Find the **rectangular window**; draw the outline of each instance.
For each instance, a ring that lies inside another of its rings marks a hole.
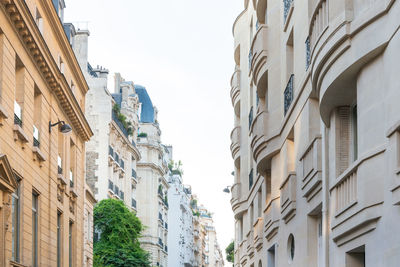
[[[269,250],[268,248],[267,264],[268,267],[275,267],[275,245],[273,245]]]
[[[14,124],[19,125],[21,128],[23,124],[24,98],[25,78],[25,68],[18,56],[17,55],[15,62],[16,66],[15,75],[15,80],[16,84],[15,91],[14,112]]]
[[[75,145],[72,139],[70,141],[70,168],[69,175],[70,183],[70,187],[74,187],[74,178],[76,174],[76,152]]]
[[[253,184],[253,170],[252,168],[249,174],[249,190],[252,188]]]
[[[18,186],[16,190],[12,195],[12,257],[13,261],[18,262],[20,261],[20,186]]]
[[[350,251],[346,253],[346,267],[365,267],[365,247],[364,245]]]
[[[57,267],[61,267],[62,251],[62,213],[59,211],[57,211]]]
[[[73,265],[73,223],[71,220],[69,223],[69,267],[72,267]]]
[[[39,195],[35,192],[33,192],[32,195],[32,266],[34,267],[38,267],[38,211],[39,205],[38,201],[39,199]]]
[[[42,108],[41,110],[42,102],[42,95],[39,89],[35,86],[34,93],[34,112],[33,117],[34,121],[33,130],[33,145],[37,147],[40,147],[40,132],[41,120]]]
[[[357,117],[357,105],[354,105],[352,108],[351,119],[352,117],[352,137],[353,155],[353,161],[356,161],[358,158],[358,129],[357,122],[358,124]]]
[[[36,7],[36,18],[35,20],[38,28],[42,35],[43,35],[43,19],[38,9]]]

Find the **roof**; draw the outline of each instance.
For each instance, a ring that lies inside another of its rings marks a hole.
[[[140,85],[134,85],[136,93],[138,96],[140,104],[141,102],[140,122],[145,123],[154,123],[155,121],[155,114],[154,107],[145,87]],[[121,107],[122,98],[122,94],[120,93],[113,93],[112,96],[117,104]],[[128,83],[130,82],[125,82]]]
[[[152,103],[151,99],[147,92],[146,88],[140,85],[134,85],[135,89],[136,92],[139,98],[139,102],[143,105],[141,105],[141,109],[140,122],[145,123],[154,123],[155,121],[155,114],[154,107]]]

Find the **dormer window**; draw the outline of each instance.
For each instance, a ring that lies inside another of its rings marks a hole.
[[[64,12],[65,4],[64,0],[52,0],[53,2],[53,4],[58,15],[61,21],[62,23],[64,19]]]

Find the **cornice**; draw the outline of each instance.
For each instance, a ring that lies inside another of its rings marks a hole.
[[[56,11],[53,7],[52,0],[44,0],[48,3],[43,5],[43,8],[45,11],[46,16],[49,20],[49,24],[52,28],[52,29],[56,36],[56,39],[63,53],[66,57],[66,61],[70,63],[70,69],[76,79],[77,85],[83,94],[86,94],[89,89],[88,85],[77,60],[74,51],[70,45],[66,35],[65,35],[62,23]]]
[[[137,168],[142,167],[148,167],[156,170],[159,171],[161,176],[163,176],[165,173],[163,169],[159,165],[152,163],[142,162],[138,162],[137,164]]]
[[[54,93],[62,109],[71,123],[73,127],[83,141],[88,141],[93,134],[87,121],[65,78],[60,71],[55,61],[30,12],[26,4],[23,0],[0,0],[0,7],[7,17],[28,54],[36,65],[39,72],[47,84],[49,89]]]

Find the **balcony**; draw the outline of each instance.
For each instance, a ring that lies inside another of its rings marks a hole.
[[[239,202],[241,194],[240,195],[241,187],[241,183],[236,183],[232,186],[231,190],[232,196],[231,201],[231,205],[233,206],[237,204]]]
[[[310,202],[322,188],[322,167],[321,140],[321,136],[316,136],[308,146],[303,154],[300,159],[302,167],[302,172],[301,183],[301,187],[303,196]]]
[[[113,192],[114,190],[114,185],[112,181],[110,180],[108,180],[108,189]]]
[[[252,49],[253,55],[251,63],[251,67],[253,74],[253,76],[257,86],[258,86],[260,79],[267,70],[267,39],[268,29],[266,25],[264,24],[260,24],[259,28],[254,37],[252,44]]]
[[[254,234],[252,229],[247,235],[246,237],[247,239],[247,253],[251,259],[254,255]]]
[[[242,127],[238,126],[234,128],[231,133],[231,145],[230,147],[231,151],[233,160],[234,158],[235,164],[235,165],[239,165],[235,163],[237,162],[236,161],[240,156],[239,150],[240,151],[241,128]]]
[[[163,223],[163,220],[162,215],[160,212],[158,215],[158,219]]]
[[[289,222],[291,218],[295,217],[296,207],[296,174],[295,172],[291,172],[282,184],[280,188],[281,192],[281,214],[282,218],[285,222],[285,223]]]
[[[269,203],[264,211],[264,223],[265,221],[264,229],[265,235],[268,241],[272,239],[277,233],[278,232],[280,216],[279,201],[279,197],[275,197],[277,198],[272,199]]]
[[[251,138],[250,142],[251,148],[253,152],[253,158],[256,160],[257,164],[261,161],[263,156],[261,153],[265,151],[267,144],[267,130],[269,125],[268,124],[268,113],[265,111],[261,111],[255,116],[254,121],[250,130],[251,130]]]
[[[262,250],[263,242],[263,222],[264,222],[263,218],[258,218],[255,224],[254,225],[253,234],[254,232],[254,245],[257,251],[259,251],[261,248]]]
[[[231,89],[230,94],[232,103],[236,116],[240,116],[240,74],[241,74],[240,70],[237,69],[233,74],[231,80]]]
[[[132,176],[136,181],[137,177],[137,174],[135,170],[133,168],[132,171]]]
[[[137,203],[135,199],[133,199],[132,198],[131,203],[132,208],[137,209]]]
[[[158,244],[162,247],[163,247],[163,243],[161,238],[158,238]]]
[[[284,114],[286,117],[286,114],[290,107],[293,101],[294,95],[293,89],[294,85],[294,74],[291,74],[291,75],[288,82],[284,92]]]

